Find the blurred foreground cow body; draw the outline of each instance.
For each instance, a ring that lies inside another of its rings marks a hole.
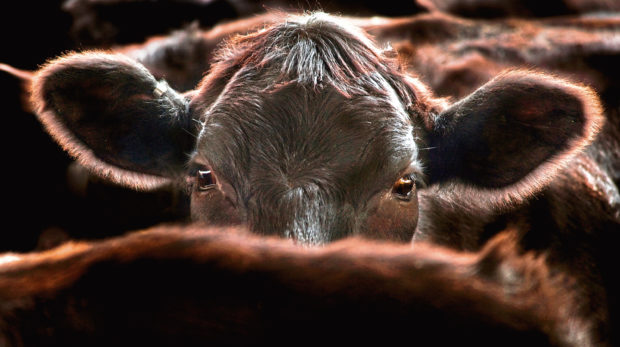
[[[550,272],[535,278],[536,285],[555,287],[556,279],[561,277],[568,293],[541,312],[525,310],[535,316],[549,314],[549,326],[534,324],[556,344],[609,344],[615,317],[616,288],[613,284],[614,249],[618,227],[618,194],[611,169],[619,164],[591,154],[610,149],[595,147],[618,142],[593,140],[605,123],[598,97],[589,88],[544,74],[525,70],[506,71],[451,106],[443,99],[437,98],[411,73],[405,71],[356,28],[320,13],[288,20],[233,40],[220,50],[210,71],[195,90],[181,94],[154,78],[151,72],[127,56],[94,52],[71,54],[46,64],[33,78],[32,95],[37,114],[50,133],[84,165],[119,183],[146,190],[172,180],[186,184],[192,199],[192,219],[212,225],[242,225],[259,234],[286,236],[304,244],[324,244],[350,235],[397,241],[428,241],[473,252],[504,229],[512,230],[511,247],[546,252]],[[528,291],[527,275],[497,261],[485,268],[484,260],[467,270],[463,283],[476,283],[478,276],[511,298],[511,290]],[[291,272],[312,273],[316,259],[300,250],[292,252],[287,260],[300,266]],[[403,308],[402,314],[386,309],[386,316],[418,320],[416,308]],[[503,296],[492,293],[486,316],[502,309]],[[389,258],[396,279],[406,279],[410,269]],[[246,255],[255,266],[269,266],[277,260]],[[54,295],[64,290],[62,285],[53,284],[35,295]],[[291,299],[296,305],[319,291],[316,287]],[[503,321],[508,335],[528,329]],[[364,284],[350,295],[378,295]],[[460,268],[459,256],[450,254],[446,267]],[[114,252],[123,253],[131,239],[119,239]],[[64,286],[80,291],[81,274]],[[273,280],[251,272],[240,279]],[[355,251],[346,251],[341,257],[355,263]],[[425,298],[408,298],[410,306],[421,305]],[[545,301],[537,289],[527,300]],[[286,286],[286,276],[275,278],[275,284]],[[474,296],[486,292],[475,284]],[[484,251],[470,259],[485,259]],[[447,285],[446,301],[454,293]],[[221,271],[207,266],[205,273]],[[423,261],[422,270],[434,267]],[[136,259],[147,256],[136,250]],[[357,270],[342,268],[349,275]],[[521,255],[524,264],[532,259]],[[457,281],[448,274],[446,282]]]
[[[295,344],[314,345],[329,341],[335,343],[399,343],[414,336],[421,345],[473,344],[480,346],[505,346],[542,345],[585,346],[596,340],[591,335],[591,322],[580,317],[578,302],[570,289],[571,279],[550,274],[543,258],[519,254],[511,234],[501,234],[477,254],[461,253],[425,245],[413,250],[406,246],[356,240],[341,241],[322,248],[306,249],[294,246],[287,240],[258,237],[230,230],[212,230],[170,227],[161,227],[97,243],[69,243],[51,251],[26,255],[6,255],[0,259],[0,341],[3,346],[60,346],[159,345],[174,346]],[[501,272],[506,281],[496,281]]]

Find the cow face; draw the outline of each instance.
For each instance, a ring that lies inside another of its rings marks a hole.
[[[403,223],[391,234],[394,239],[406,240],[411,237],[417,218],[416,182],[421,180],[421,171],[417,156],[418,152],[413,137],[414,128],[403,109],[390,100],[390,96],[372,92],[346,97],[330,86],[315,92],[296,82],[271,90],[260,84],[266,77],[250,75],[235,79],[238,88],[231,88],[207,111],[199,111],[205,121],[197,142],[196,151],[191,162],[192,212],[194,219],[212,223],[229,219],[248,223],[256,232],[267,233],[277,231],[308,243],[321,243],[344,236],[348,230],[357,230],[362,233],[371,232],[363,223],[356,225],[360,220],[375,224],[377,214],[395,213],[402,216],[397,223]],[[380,219],[395,221],[394,217]]]
[[[228,43],[197,90],[181,94],[155,79],[142,65],[124,56],[94,52],[67,55],[49,63],[38,72],[33,83],[33,102],[46,129],[72,154],[101,175],[142,190],[169,180],[185,182],[191,195],[193,219],[211,224],[243,224],[257,233],[287,236],[305,244],[320,244],[352,234],[402,241],[411,240],[418,220],[417,190],[425,183],[457,182],[500,198],[488,201],[520,200],[545,184],[570,155],[585,146],[597,131],[601,109],[589,90],[549,76],[518,71],[503,74],[462,100],[448,107],[434,98],[416,78],[403,73],[393,61],[385,57],[363,33],[321,13],[290,19]]]

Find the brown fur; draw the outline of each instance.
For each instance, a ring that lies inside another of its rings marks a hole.
[[[579,279],[577,292],[591,300],[592,311],[585,309],[581,314],[599,323],[599,336],[606,336],[610,333],[603,328],[610,319],[607,313],[607,295],[615,296],[609,266],[613,261],[613,250],[607,246],[615,244],[614,231],[617,227],[619,212],[617,186],[618,160],[613,153],[620,153],[617,134],[616,75],[613,65],[605,65],[590,57],[617,55],[618,49],[613,40],[618,24],[617,18],[562,18],[537,21],[475,22],[435,13],[398,20],[355,20],[355,24],[366,28],[381,42],[390,41],[404,64],[412,71],[420,72],[422,78],[441,96],[460,98],[470,93],[506,68],[533,66],[587,83],[602,95],[608,119],[601,136],[587,149],[587,153],[578,156],[550,182],[550,186],[535,194],[531,201],[520,204],[501,199],[495,204],[485,204],[489,197],[497,199],[493,192],[486,193],[455,186],[449,189],[439,186],[423,191],[420,199],[421,218],[415,238],[468,250],[477,250],[493,235],[506,226],[513,226],[521,236],[524,248],[550,251],[554,271],[574,271]],[[527,52],[546,52],[542,54],[524,54]],[[575,204],[585,198],[589,202]],[[560,167],[566,165],[562,158]]]
[[[529,342],[566,346],[592,344],[588,323],[574,314],[580,309],[571,292],[569,277],[551,275],[542,257],[519,253],[511,233],[507,232],[495,238],[479,253],[461,253],[422,244],[415,248],[350,239],[319,249],[298,248],[285,240],[261,238],[233,230],[208,230],[189,227],[161,227],[95,243],[73,242],[43,253],[3,255],[0,267],[0,340],[5,346],[100,345],[112,342],[123,345],[139,340],[157,345],[179,344],[260,344],[264,342],[283,342],[296,334],[310,334],[299,343],[306,344],[327,337],[331,340],[352,342],[373,339],[396,342],[407,335],[419,342],[495,344],[516,345]]]
[[[426,240],[463,250],[476,251],[495,235],[508,226],[516,235],[516,241],[527,250],[549,253],[549,268],[552,275],[573,272],[577,283],[569,291],[585,304],[570,312],[569,316],[592,326],[590,339],[604,344],[615,326],[617,309],[614,305],[617,289],[613,284],[613,265],[618,226],[617,173],[617,126],[617,109],[614,101],[615,75],[608,76],[606,68],[589,59],[589,54],[614,56],[618,48],[613,42],[617,19],[566,19],[535,22],[516,21],[494,22],[477,22],[436,14],[390,21],[363,20],[355,23],[367,27],[381,42],[390,41],[412,70],[419,70],[426,81],[443,96],[460,97],[469,93],[505,68],[536,66],[556,74],[567,74],[592,86],[602,94],[609,120],[601,136],[581,154],[585,146],[593,139],[597,126],[588,126],[591,132],[568,151],[543,163],[549,171],[542,170],[531,176],[532,180],[520,188],[510,187],[507,191],[483,190],[455,182],[434,185],[422,191],[420,201],[421,219],[416,232],[416,248],[419,240]],[[204,99],[215,98],[230,77],[224,74],[221,78],[207,79],[202,85],[211,95],[204,94]],[[481,260],[479,273],[483,278],[507,275],[492,266],[488,269]],[[596,103],[586,103],[591,110],[586,110],[587,122],[600,122],[594,119],[599,112]],[[575,87],[582,100],[593,100],[590,89],[583,87]],[[489,253],[490,258],[507,259],[511,254],[500,249]],[[539,82],[563,83],[561,79],[554,79],[538,74]],[[229,68],[224,63],[215,66],[212,72],[217,76],[219,67],[223,73]],[[422,121],[427,128],[434,127],[433,118]],[[459,255],[450,253],[447,257],[459,263]],[[173,39],[172,44],[185,45],[186,41]],[[543,307],[543,316],[555,308]],[[532,261],[533,267],[541,267],[541,261]],[[132,47],[133,52],[140,52],[141,47]],[[155,47],[157,40],[144,47]],[[430,99],[431,93],[419,92]],[[437,106],[443,101],[433,99]],[[308,269],[308,277],[314,273]]]

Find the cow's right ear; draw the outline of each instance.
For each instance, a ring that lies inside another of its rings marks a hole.
[[[102,176],[118,183],[138,189],[150,189],[182,173],[188,155],[193,149],[197,129],[188,111],[189,100],[172,89],[164,82],[158,82],[144,66],[125,56],[93,52],[71,54],[50,62],[37,72],[32,83],[32,102],[37,115],[47,130],[67,151],[84,165]]]

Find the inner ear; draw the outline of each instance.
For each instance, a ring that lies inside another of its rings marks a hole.
[[[549,179],[553,173],[593,139],[603,121],[601,107],[597,96],[589,88],[547,75],[521,71],[512,71],[501,75],[486,84],[467,97],[448,108],[439,115],[432,126],[430,141],[430,181],[437,182],[455,179],[483,188],[501,188],[515,184],[528,178],[528,185],[537,186]]]
[[[101,175],[123,184],[146,189],[152,182],[161,182],[183,171],[187,156],[193,148],[196,129],[188,110],[189,101],[162,82],[157,80],[140,64],[124,56],[90,52],[65,56],[49,63],[34,76],[32,99],[39,118],[51,135],[67,150],[83,164]]]

